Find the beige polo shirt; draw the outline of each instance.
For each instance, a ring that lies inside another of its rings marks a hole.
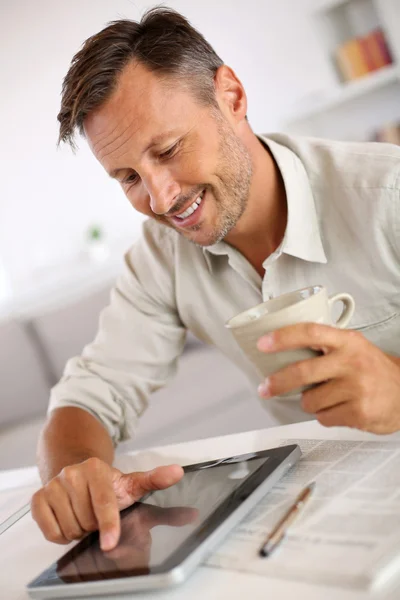
[[[262,278],[239,252],[224,242],[205,248],[198,247],[173,230],[152,220],[144,222],[142,238],[125,255],[125,269],[112,292],[110,305],[102,312],[97,337],[81,354],[68,362],[62,379],[52,390],[49,409],[71,405],[86,409],[99,418],[116,442],[132,437],[139,417],[146,408],[150,394],[165,384],[174,373],[184,344],[186,330],[191,330],[198,338],[217,347],[247,374],[250,386],[248,403],[256,402],[256,388],[260,380],[253,367],[237,347],[224,323],[234,315],[264,300],[295,289],[318,284],[326,286],[330,294],[344,291],[354,295],[356,310],[351,325],[386,352],[400,356],[400,147],[387,144],[344,143],[275,134],[261,137],[274,156],[283,176],[288,201],[288,222],[282,245],[264,261],[265,274]],[[298,401],[276,400],[261,401],[275,422],[281,424],[310,419],[301,409]]]

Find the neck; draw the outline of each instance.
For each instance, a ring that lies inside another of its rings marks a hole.
[[[287,224],[287,206],[286,195],[283,180],[279,169],[271,153],[258,139],[252,131],[245,142],[252,156],[253,162],[253,176],[247,206],[236,226],[228,234],[225,241],[240,251],[262,277],[264,271],[262,264],[265,260],[281,244]]]

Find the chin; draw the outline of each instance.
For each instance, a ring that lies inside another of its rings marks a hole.
[[[215,231],[206,233],[208,232],[198,231],[200,232],[179,232],[187,239],[198,246],[206,248],[213,245],[217,243],[223,239],[222,235],[215,232]]]

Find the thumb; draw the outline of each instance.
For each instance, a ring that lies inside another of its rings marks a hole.
[[[121,509],[130,505],[149,492],[167,488],[175,484],[181,480],[184,474],[183,468],[178,465],[170,465],[156,468],[150,471],[142,472],[135,472],[121,475],[120,481],[118,487],[124,491],[124,495],[116,494],[120,496],[119,501]]]

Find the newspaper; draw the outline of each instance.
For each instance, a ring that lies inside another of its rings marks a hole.
[[[304,456],[274,488],[206,562],[208,566],[232,569],[261,575],[301,580],[313,583],[347,586],[373,590],[383,589],[400,569],[400,440],[364,441],[307,439],[285,439],[275,445],[299,444]],[[275,552],[268,558],[260,558],[258,552],[268,534],[307,483],[314,480],[317,484],[313,496],[302,514],[290,529],[286,538]]]

